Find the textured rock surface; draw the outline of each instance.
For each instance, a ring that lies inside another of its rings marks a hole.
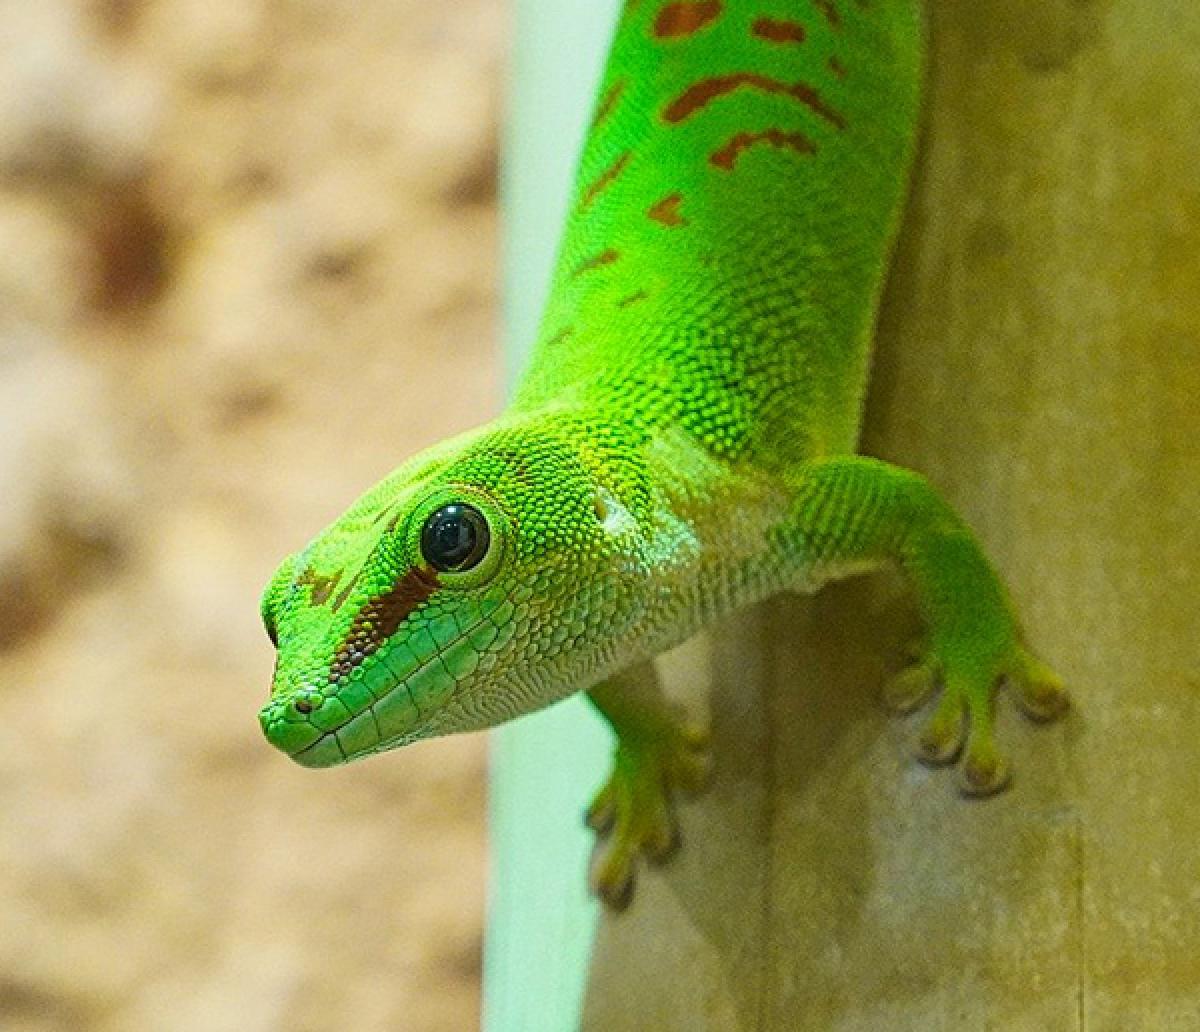
[[[52,1030],[462,1030],[476,1025],[483,872],[482,737],[438,741],[345,769],[316,773],[291,765],[262,742],[255,719],[273,659],[257,618],[257,595],[274,565],[407,453],[487,416],[496,408],[492,174],[503,7],[481,0],[439,4],[402,0],[11,0],[0,42],[0,699],[0,1026],[8,1032]]]

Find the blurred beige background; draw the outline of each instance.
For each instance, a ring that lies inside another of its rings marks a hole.
[[[256,726],[273,659],[257,617],[257,596],[277,560],[306,540],[372,482],[420,446],[490,416],[496,407],[494,163],[505,5],[483,0],[0,0],[0,701],[0,1028],[7,1032],[66,1030],[456,1030],[476,1028],[483,887],[483,737],[437,741],[335,771],[304,771],[267,747]]]

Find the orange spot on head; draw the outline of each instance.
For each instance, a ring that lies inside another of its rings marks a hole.
[[[343,588],[334,599],[332,603],[332,609],[338,612],[345,603],[361,578],[361,569]]]
[[[830,70],[837,78],[842,79],[846,77],[847,71],[842,62],[835,56],[831,56],[828,61],[828,66]]]
[[[681,194],[673,193],[655,203],[648,211],[648,217],[670,228],[680,227],[687,224],[687,220],[678,211],[683,199]]]
[[[660,38],[674,38],[690,36],[703,29],[719,17],[722,12],[721,0],[691,0],[691,2],[671,2],[661,9],[654,24],[654,34]]]
[[[804,42],[806,35],[805,26],[793,21],[781,20],[765,17],[757,19],[752,26],[752,33],[757,37],[778,44],[798,44]]]
[[[798,132],[787,132],[777,129],[770,129],[765,131],[754,133],[744,132],[736,134],[720,149],[710,156],[710,162],[716,167],[731,171],[735,168],[738,160],[749,149],[759,144],[767,144],[778,149],[787,149],[803,154],[816,154],[816,146],[809,138]]]
[[[322,605],[327,601],[340,580],[342,574],[339,570],[328,576],[316,574],[313,569],[309,568],[296,579],[295,583],[297,587],[308,585],[311,589],[311,604],[315,606]]]

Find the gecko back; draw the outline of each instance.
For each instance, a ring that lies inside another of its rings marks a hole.
[[[788,468],[814,455],[852,450],[856,437],[878,298],[905,191],[916,132],[922,28],[916,0],[628,0],[614,42],[580,167],[572,210],[533,360],[517,391],[516,410],[566,402],[620,407],[622,417],[648,427],[681,424],[717,455],[771,469]]]

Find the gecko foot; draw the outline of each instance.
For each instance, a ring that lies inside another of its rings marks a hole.
[[[953,764],[962,757],[961,790],[969,796],[989,796],[1005,789],[1010,779],[1010,765],[997,746],[994,733],[994,689],[1003,681],[1013,690],[1018,707],[1031,719],[1044,722],[1060,716],[1068,707],[1068,697],[1057,674],[1023,648],[1014,644],[999,661],[982,664],[971,662],[946,663],[930,652],[892,679],[884,689],[884,702],[896,712],[909,713],[920,707],[941,684],[942,696],[919,738],[917,757],[924,763],[936,766]]]
[[[680,723],[657,725],[653,734],[619,737],[612,774],[587,811],[586,823],[598,834],[588,874],[591,891],[612,909],[623,910],[632,899],[639,856],[655,864],[665,862],[679,846],[680,837],[671,797],[676,790],[691,793],[701,790],[709,773],[708,732]]]

